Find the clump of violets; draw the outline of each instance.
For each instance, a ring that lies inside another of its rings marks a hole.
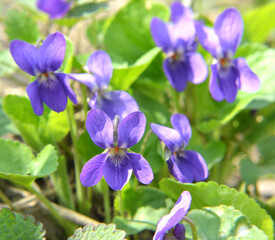
[[[192,15],[192,9],[185,7],[179,2],[175,2],[171,7],[171,18],[172,22],[167,23],[157,18],[153,18],[151,22],[151,34],[157,46],[161,48],[166,53],[167,57],[162,65],[166,76],[173,88],[180,92],[185,90],[188,81],[189,81],[195,84],[199,84],[205,80],[208,74],[208,69],[204,60],[200,54],[196,52],[197,47],[195,25]]]
[[[153,237],[153,240],[184,240],[185,238],[185,228],[183,224],[179,223],[182,219],[187,213],[190,207],[191,201],[192,200],[191,195],[188,191],[183,191],[185,192],[182,192],[179,198],[172,209],[171,209],[170,213],[161,218],[158,223],[156,231]]]
[[[100,110],[94,109],[89,112],[86,121],[86,128],[91,138],[96,145],[107,150],[100,154],[96,155],[85,164],[80,175],[80,180],[84,187],[95,186],[103,176],[110,187],[114,190],[121,190],[123,187],[129,180],[133,171],[139,181],[144,184],[150,184],[154,177],[152,170],[148,162],[144,159],[142,155],[128,151],[127,149],[138,143],[144,133],[146,124],[146,119],[143,113],[138,111],[130,114],[120,121],[118,116],[115,119],[113,123],[110,117]]]
[[[37,5],[38,9],[46,13],[48,13],[51,19],[56,19],[64,17],[69,10],[70,10],[71,6],[72,3],[68,1],[64,0],[38,0],[37,3]]]
[[[59,31],[48,36],[43,42],[41,46],[35,46],[20,40],[13,40],[10,45],[10,51],[13,58],[17,65],[24,71],[31,75],[36,77],[36,80],[31,83],[27,86],[27,93],[29,97],[35,114],[39,116],[43,114],[44,110],[43,102],[53,111],[60,112],[65,110],[67,103],[67,96],[73,103],[78,104],[77,98],[70,86],[68,77],[66,74],[56,71],[61,67],[66,51],[66,41],[64,36]]]
[[[99,109],[103,111],[112,119],[114,119],[116,115],[120,116],[122,118],[126,117],[129,113],[134,112],[139,110],[138,106],[136,102],[132,96],[128,93],[124,91],[108,91],[108,86],[112,76],[113,70],[112,62],[108,54],[102,50],[98,50],[91,54],[87,61],[86,67],[89,73],[81,73],[69,74],[70,78],[78,81],[87,86],[90,92],[91,100],[89,101],[89,105],[91,109]]]
[[[208,176],[208,170],[207,165],[204,159],[198,152],[190,150],[184,150],[188,143],[191,137],[191,129],[189,121],[185,115],[181,114],[173,114],[171,118],[171,122],[173,129],[168,127],[152,123],[151,124],[151,129],[160,139],[166,146],[169,150],[169,156],[167,162],[169,169],[171,173],[177,180],[181,182],[188,183],[197,182],[205,180]]]
[[[229,8],[219,15],[214,25],[214,28],[207,27],[197,21],[196,26],[196,30],[199,41],[206,50],[215,58],[216,62],[211,65],[211,73],[209,89],[212,96],[216,101],[222,101],[224,98],[227,102],[231,102],[235,101],[238,89],[248,92],[254,92],[260,88],[260,81],[257,76],[257,75],[252,72],[244,58],[232,59],[241,41],[243,32],[243,22],[240,14],[235,8]]]

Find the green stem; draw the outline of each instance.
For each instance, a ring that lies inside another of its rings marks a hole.
[[[0,199],[6,204],[7,204],[10,209],[14,209],[14,206],[13,208],[12,203],[4,193],[0,190]]]
[[[71,138],[73,143],[74,149],[73,153],[74,157],[75,178],[76,184],[76,196],[77,204],[78,208],[81,213],[86,213],[85,206],[85,193],[84,188],[81,183],[80,180],[80,174],[82,165],[80,159],[78,155],[77,146],[77,127],[76,122],[74,118],[74,112],[73,105],[69,101],[66,109],[67,113],[67,115],[71,130],[70,135],[71,133]]]
[[[32,185],[28,185],[26,186],[25,186],[28,190],[37,196],[40,201],[44,204],[55,218],[59,224],[63,227],[67,234],[67,235],[71,235],[73,232],[73,230],[68,222],[61,217],[53,206],[52,206],[50,201],[39,191]]]
[[[87,98],[87,89],[85,85],[81,84],[82,96],[83,106],[84,114],[84,118],[86,121],[88,109]]]
[[[75,208],[72,191],[71,188],[67,171],[66,161],[64,156],[61,156],[58,161],[59,163],[57,170],[57,171],[52,174],[51,177],[54,183],[54,186],[57,193],[58,199],[59,200],[61,205],[74,210]]]
[[[105,180],[103,178],[101,181],[101,188],[103,195],[104,206],[105,216],[105,221],[106,223],[110,223],[111,221],[111,215],[110,200],[109,187]]]
[[[120,216],[124,217],[124,209],[122,195],[122,191],[120,190],[116,191],[118,192],[119,202],[119,210]]]
[[[144,138],[143,142],[140,149],[140,154],[143,155],[145,150],[146,144],[149,138],[152,133],[152,130],[150,129]]]
[[[171,91],[174,102],[176,109],[176,110],[178,113],[182,113],[182,108],[180,104],[180,96],[178,92],[173,88],[171,86],[170,90],[171,88]]]
[[[187,217],[183,217],[183,218],[182,220],[186,222],[190,225],[192,231],[193,239],[194,240],[198,240],[197,232],[196,229],[195,225],[192,220]]]

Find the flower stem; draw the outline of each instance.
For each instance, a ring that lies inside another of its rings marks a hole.
[[[67,235],[71,235],[73,232],[73,231],[72,227],[71,227],[69,222],[65,221],[58,213],[55,208],[51,205],[50,201],[39,191],[32,185],[29,185],[25,186],[29,191],[36,195],[41,202],[46,205],[46,206],[57,221],[64,229],[66,231]]]
[[[103,194],[104,207],[105,215],[105,221],[106,223],[110,223],[111,221],[111,217],[110,200],[109,187],[105,180],[103,178],[100,183],[101,183],[101,190]]]
[[[190,226],[192,231],[193,239],[194,240],[198,240],[198,238],[196,228],[194,222],[189,218],[184,216],[182,219],[183,221],[187,222]]]
[[[83,107],[84,113],[84,118],[86,121],[88,109],[87,98],[87,90],[86,86],[82,84],[81,86],[82,94]]]
[[[123,204],[122,191],[120,190],[118,190],[119,204],[119,210],[120,216],[124,217],[124,208]]]
[[[71,138],[73,143],[74,149],[73,153],[74,157],[75,176],[76,186],[76,194],[77,206],[80,212],[82,213],[86,213],[84,201],[85,201],[85,193],[84,188],[81,183],[80,180],[80,173],[82,165],[80,159],[78,155],[77,146],[77,127],[76,122],[74,118],[74,112],[73,105],[69,101],[66,109],[67,113],[67,115],[71,130]]]
[[[67,171],[66,161],[64,156],[60,156],[58,160],[59,164],[56,172],[54,172],[51,176],[55,186],[54,186],[58,196],[58,200],[60,201],[60,204],[70,209],[75,209],[72,192]]]
[[[146,144],[149,138],[152,133],[152,132],[151,128],[147,133],[145,137],[144,138],[143,142],[140,149],[140,154],[143,155],[145,150]]]

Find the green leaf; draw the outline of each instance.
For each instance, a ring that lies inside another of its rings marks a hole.
[[[275,152],[274,148],[275,144],[275,136],[269,136],[259,141],[257,146],[259,152],[261,156],[261,161],[257,164],[251,163],[253,162],[249,159],[245,159],[241,161],[240,171],[243,179],[247,184],[253,184],[255,185],[258,178],[265,176],[269,176],[274,177],[275,175]]]
[[[268,36],[275,28],[275,21],[274,17],[275,7],[275,3],[273,2],[266,4],[266,5],[255,8],[244,14],[243,19],[244,17],[244,34],[243,38],[246,40],[253,42],[257,42],[262,43],[266,42]]]
[[[82,160],[83,160],[83,164],[84,164],[89,160],[94,157],[94,156],[103,152],[103,149],[97,146],[91,139],[87,131],[86,131],[80,135],[77,141],[77,148]]]
[[[96,226],[96,227],[92,225],[87,225],[82,229],[83,228],[78,228],[75,232],[73,236],[69,237],[68,240],[91,240],[89,239],[98,240],[123,240],[126,234],[125,232],[120,230],[116,230],[116,226],[113,224],[106,225],[104,224],[100,224]]]
[[[6,179],[16,182],[22,185],[25,185],[35,180],[36,178],[43,177],[50,174],[55,171],[58,165],[57,159],[58,159],[56,151],[52,145],[47,145],[35,158],[32,153],[31,149],[24,144],[17,142],[8,140],[0,139],[0,153],[1,157],[0,166],[0,177]]]
[[[25,216],[19,213],[12,212],[10,209],[3,207],[0,211],[0,225],[1,239],[5,239],[20,240],[24,239],[33,240],[42,240],[45,234],[45,229],[44,231],[43,226],[40,222],[35,223],[35,219],[31,216]]]
[[[109,7],[108,6],[107,4],[103,2],[101,3],[97,3],[93,2],[95,3],[89,3],[78,5],[77,5],[68,12],[66,16],[67,17],[69,18],[72,17],[76,18],[85,16],[90,15],[96,12],[100,9],[105,8]]]
[[[73,58],[74,49],[72,41],[66,36],[65,35],[66,43],[66,50],[64,59],[62,65],[60,69],[61,72],[67,73],[71,73],[72,68]]]
[[[3,107],[5,112],[19,131],[23,138],[25,142],[38,152],[47,144],[61,141],[69,132],[69,125],[67,117],[66,112],[57,113],[49,110],[46,106],[43,116],[38,117],[34,113],[28,98],[14,95],[7,95],[4,99]]]
[[[133,65],[125,67],[125,66],[120,67],[118,66],[114,67],[114,69],[113,76],[111,80],[111,84],[114,88],[124,90],[128,90],[128,89],[134,82],[151,63],[156,56],[157,56],[161,49],[157,48],[153,48],[140,57]]]
[[[107,19],[108,28],[104,37],[103,43],[106,48],[106,50],[110,55],[112,59],[121,59],[121,57],[130,65],[131,65],[144,54],[154,47],[155,45],[151,36],[150,29],[150,23],[153,17],[157,17],[168,21],[169,15],[169,9],[164,5],[143,0],[132,0],[123,8],[118,12],[110,23],[109,23]]]
[[[9,10],[7,16],[5,20],[5,32],[7,33],[9,40],[10,41],[14,39],[18,39],[31,43],[35,43],[38,39],[40,35],[37,24],[36,23],[31,16],[27,15],[25,12],[21,12],[16,10]]]
[[[9,51],[7,50],[5,50],[0,52],[0,76],[4,76],[9,75],[13,73],[14,73],[17,68],[17,66],[14,61]]]
[[[239,91],[237,98],[234,103],[229,104],[225,102],[215,103],[215,101],[210,99],[210,95],[201,94],[200,93],[198,97],[200,102],[198,112],[202,109],[206,110],[201,117],[203,119],[210,119],[201,122],[198,126],[198,130],[205,132],[209,132],[213,130],[218,127],[227,123],[241,111],[246,108],[250,103],[250,109],[256,102],[256,106],[258,105],[257,102],[264,101],[269,104],[275,101],[275,83],[273,80],[275,73],[275,69],[273,65],[273,60],[275,57],[275,49],[270,49],[260,44],[253,44],[245,44],[240,47],[237,52],[235,57],[245,57],[249,65],[253,72],[257,74],[261,82],[261,88],[257,92],[253,93],[248,93]],[[209,108],[211,111],[210,113]]]
[[[193,150],[198,152],[202,155],[206,162],[209,170],[216,164],[220,162],[224,158],[226,151],[226,147],[224,143],[220,141],[212,141],[204,145],[200,145],[193,147],[192,147],[188,145],[187,148],[188,149]]]
[[[233,240],[234,239],[263,239],[268,239],[265,233],[258,228],[254,225],[251,225],[246,216],[241,213],[240,211],[236,210],[233,207],[221,205],[217,207],[209,207],[199,210],[196,209],[191,211],[186,216],[193,221],[196,226],[197,231],[199,240],[227,239]],[[190,227],[186,223],[186,236],[191,237],[192,235]]]
[[[17,134],[18,132],[15,127],[8,118],[3,111],[3,99],[4,98],[0,97],[0,136],[1,136],[7,133],[12,133]]]
[[[155,188],[149,187],[140,187],[136,189],[130,188],[126,190],[122,191],[122,198],[124,210],[128,212],[128,218],[116,217],[112,220],[117,226],[117,227],[124,230],[129,234],[135,234],[146,229],[155,230],[158,222],[161,217],[168,213],[170,208],[172,208],[172,201],[161,191]],[[118,205],[118,197],[115,200],[115,206]]]
[[[244,180],[247,185],[251,184],[255,185],[258,178],[260,174],[259,171],[258,167],[254,164],[253,164],[251,160],[247,158],[246,158],[242,160],[240,164],[240,171],[242,179]]]
[[[194,184],[184,184],[171,179],[163,179],[160,183],[160,188],[169,196],[176,201],[180,195],[184,191],[188,191],[191,193],[192,197],[191,209],[201,209],[204,207],[210,207],[222,205],[230,206],[234,207],[235,210],[239,210],[242,214],[246,215],[249,220],[251,224],[256,225],[260,229],[264,231],[271,240],[273,236],[273,222],[270,216],[256,203],[254,199],[250,198],[244,193],[239,193],[236,189],[230,188],[224,185],[219,185],[214,182],[207,182],[209,183],[202,182]]]
[[[88,3],[77,5],[71,9],[70,10],[63,18],[59,19],[55,19],[54,22],[60,25],[71,27],[81,20],[91,17],[91,15],[96,13],[97,12],[101,9],[107,8],[108,6],[106,3],[102,2],[100,3]]]

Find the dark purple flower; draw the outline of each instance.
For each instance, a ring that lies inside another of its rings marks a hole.
[[[171,118],[171,122],[174,129],[152,123],[151,126],[152,131],[163,141],[166,146],[170,151],[169,159],[167,161],[168,166],[171,173],[178,181],[182,182],[191,183],[194,181],[198,182],[205,180],[208,176],[208,170],[207,165],[205,161],[201,155],[197,152],[189,150],[184,150],[188,143],[191,137],[191,128],[188,120],[186,116],[182,114],[173,114]]]
[[[179,198],[172,209],[171,209],[170,213],[166,215],[159,220],[155,234],[153,237],[153,240],[176,240],[174,239],[180,240],[184,240],[185,238],[185,228],[183,224],[179,223],[182,219],[187,213],[190,207],[191,201],[191,194],[187,191],[183,191],[185,192],[182,192]]]
[[[65,0],[38,0],[37,2],[37,6],[40,10],[49,14],[51,19],[56,19],[61,18],[70,10],[71,6],[71,2],[69,2]]]
[[[217,63],[211,65],[210,92],[213,98],[217,101],[221,101],[224,99],[228,102],[233,102],[236,98],[238,89],[248,92],[253,92],[259,89],[260,85],[260,81],[255,73],[253,73],[247,64],[244,58],[232,59],[241,41],[243,32],[243,22],[240,14],[235,8],[229,8],[219,15],[214,25],[214,28],[207,27],[197,22],[196,27],[197,34],[199,41],[206,50],[211,53],[214,58],[216,59]]]
[[[35,114],[39,116],[43,114],[44,108],[43,103],[56,112],[60,112],[65,110],[67,103],[67,96],[73,103],[78,104],[77,99],[75,94],[69,84],[69,79],[67,75],[63,73],[59,73],[55,72],[61,67],[65,54],[66,48],[66,41],[64,37],[61,33],[57,32],[56,33],[49,35],[39,48],[36,47],[26,42],[19,40],[13,40],[10,45],[10,51],[14,60],[21,69],[33,76],[37,77],[35,81],[31,83],[27,86],[27,93],[30,99]]]
[[[80,179],[84,187],[95,186],[103,176],[110,187],[114,190],[120,190],[129,180],[133,171],[139,181],[144,184],[149,184],[153,179],[153,173],[151,168],[147,161],[139,154],[127,151],[127,149],[138,143],[145,131],[146,119],[143,113],[138,111],[131,113],[119,122],[116,117],[114,122],[101,110],[94,109],[89,112],[86,121],[86,127],[89,134],[94,143],[100,147],[106,149],[102,154],[98,154],[87,162],[84,166],[80,175]]]
[[[167,57],[162,65],[166,76],[173,88],[180,92],[185,89],[188,81],[198,84],[204,81],[208,74],[208,68],[201,55],[195,51],[197,44],[195,40],[196,33],[194,21],[192,18],[192,9],[183,6],[178,1],[171,6],[171,15],[172,23],[166,23],[155,17],[151,22],[151,34],[157,46],[161,48],[166,53]]]
[[[132,96],[128,93],[124,91],[108,91],[108,86],[112,76],[113,68],[111,60],[108,54],[102,50],[98,50],[91,54],[87,62],[87,66],[86,67],[90,73],[82,73],[70,74],[69,77],[82,83],[86,85],[89,89],[91,93],[91,100],[89,101],[89,105],[91,109],[99,109],[103,111],[113,120],[117,114],[122,118],[126,117],[129,113],[134,112],[139,110],[138,106],[136,102]]]

